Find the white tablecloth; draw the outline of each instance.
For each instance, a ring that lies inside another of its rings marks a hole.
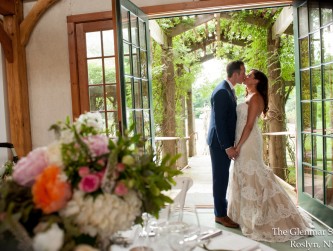
[[[261,243],[225,230],[222,230],[222,234],[218,236],[211,238],[207,245],[207,248],[213,250],[218,250],[243,251],[274,251],[276,250]],[[158,237],[137,238],[139,230],[141,229],[134,227],[132,231],[127,231],[126,235],[129,239],[134,238],[134,243],[126,247],[115,245],[112,246],[110,251],[128,251],[132,248],[142,246],[146,246],[150,247],[155,251],[171,251],[168,241],[168,236]],[[193,251],[203,251],[204,249],[198,246]],[[146,251],[145,249],[141,251]]]

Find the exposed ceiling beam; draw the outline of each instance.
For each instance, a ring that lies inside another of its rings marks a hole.
[[[195,22],[192,24],[185,24],[183,23],[178,25],[173,28],[171,33],[171,37],[174,37],[189,30],[194,28],[211,20],[214,19],[214,14],[208,14],[206,15],[200,15],[195,18]]]
[[[284,7],[282,11],[277,19],[274,24],[272,28],[272,39],[274,39],[289,30],[291,30],[288,28],[292,25],[293,21],[293,11],[292,7]]]
[[[13,15],[15,12],[15,0],[0,0],[0,14],[3,15]]]
[[[209,0],[205,1],[195,1],[178,3],[161,5],[150,6],[142,7],[140,8],[151,18],[158,18],[170,16],[183,15],[197,14],[211,12],[215,12],[246,9],[247,8],[262,8],[282,6],[288,6],[292,5],[293,1],[291,0]]]

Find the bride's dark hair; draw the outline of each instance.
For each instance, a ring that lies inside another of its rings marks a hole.
[[[256,69],[252,69],[252,70],[254,73],[254,78],[259,81],[257,85],[257,90],[261,95],[263,98],[264,102],[264,106],[263,113],[265,117],[268,110],[268,79],[266,75],[262,72]]]

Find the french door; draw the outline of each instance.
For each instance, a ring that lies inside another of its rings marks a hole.
[[[126,129],[134,124],[134,133],[142,135],[146,143],[145,147],[149,148],[154,145],[153,117],[152,106],[152,92],[151,88],[152,84],[150,56],[150,52],[148,18],[140,9],[131,2],[127,0],[112,0],[113,23],[115,34],[116,63],[117,81],[120,85],[121,109],[121,130]]]
[[[333,4],[328,1],[312,1],[300,1],[294,4],[294,32],[295,42],[297,103],[298,133],[297,131],[298,182],[299,205],[331,227],[333,227],[333,158],[333,42]]]

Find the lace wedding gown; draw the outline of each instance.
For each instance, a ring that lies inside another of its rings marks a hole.
[[[228,215],[231,219],[239,224],[243,234],[248,237],[258,241],[279,242],[298,239],[304,236],[304,231],[309,232],[311,225],[311,219],[306,215],[301,214],[300,212],[276,179],[273,172],[264,164],[262,153],[262,136],[256,120],[256,123],[249,137],[243,145],[239,156],[231,166],[230,170],[227,200],[228,198]],[[237,106],[236,143],[240,138],[247,119],[248,106],[245,102]],[[303,236],[298,234],[300,230],[303,231]]]

